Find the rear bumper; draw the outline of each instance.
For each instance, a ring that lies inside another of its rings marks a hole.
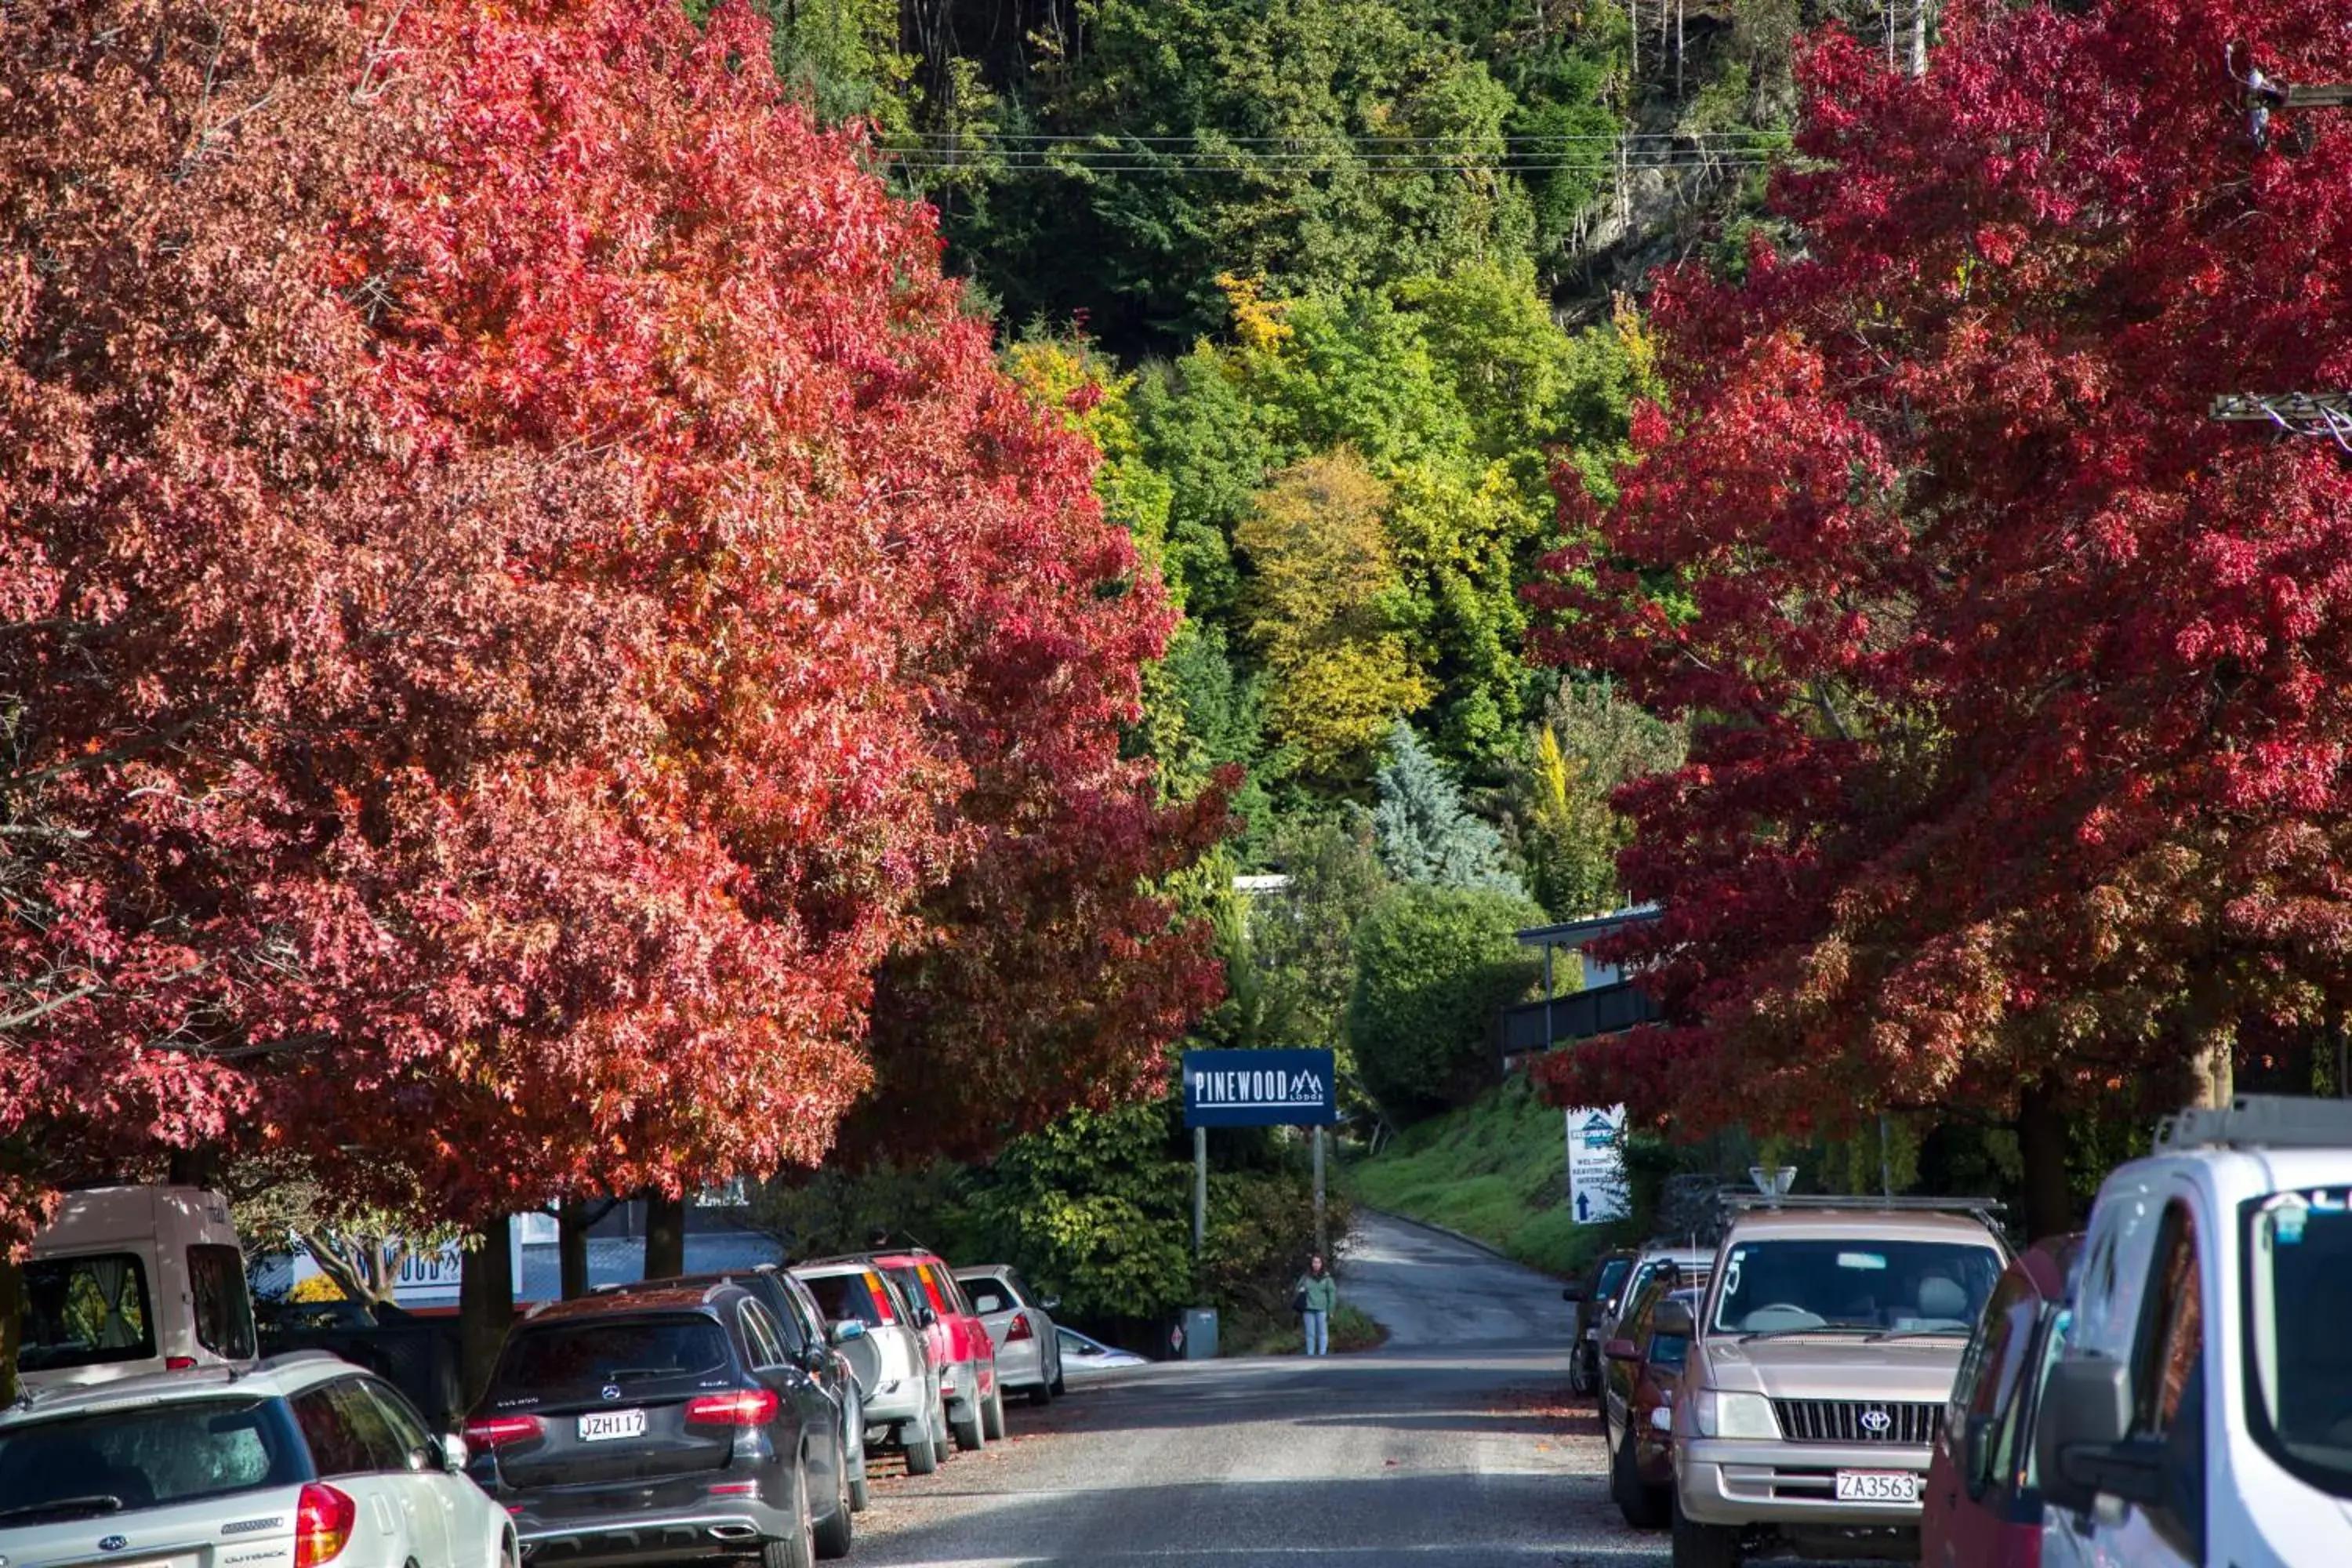
[[[1926,1447],[1819,1444],[1688,1438],[1679,1443],[1675,1462],[1676,1493],[1684,1513],[1696,1522],[1725,1525],[1769,1524],[1801,1529],[1916,1527],[1922,1510],[1920,1503],[1839,1501],[1834,1495],[1838,1470],[1905,1471],[1918,1474],[1922,1496],[1931,1451]]]
[[[1034,1337],[1026,1341],[1009,1342],[998,1349],[995,1360],[995,1375],[998,1384],[1008,1390],[1021,1390],[1042,1386],[1046,1381],[1042,1342]]]
[[[736,1506],[605,1520],[533,1523],[526,1513],[516,1517],[519,1542],[526,1563],[551,1567],[563,1563],[622,1563],[687,1561],[740,1555],[757,1552],[764,1541],[787,1537],[796,1525],[784,1512],[747,1499]]]

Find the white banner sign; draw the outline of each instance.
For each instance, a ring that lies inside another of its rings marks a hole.
[[[1624,1217],[1631,1210],[1622,1152],[1626,1110],[1622,1104],[1605,1110],[1585,1108],[1566,1110],[1565,1125],[1569,1200],[1573,1219],[1580,1224],[1597,1224]]]

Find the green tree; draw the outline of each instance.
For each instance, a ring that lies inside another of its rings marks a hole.
[[[1399,716],[1426,702],[1433,688],[1414,666],[1405,631],[1407,603],[1381,516],[1390,493],[1354,452],[1345,449],[1305,459],[1282,471],[1260,496],[1236,540],[1248,553],[1254,577],[1245,606],[1252,636],[1273,678],[1267,701],[1269,726],[1276,741],[1295,750],[1298,770],[1318,780],[1360,778],[1369,753]]]
[[[1543,722],[1533,732],[1529,758],[1514,781],[1511,831],[1532,894],[1556,920],[1611,910],[1622,901],[1615,858],[1633,837],[1633,826],[1611,803],[1616,788],[1632,779],[1680,766],[1687,746],[1687,726],[1659,721],[1618,695],[1611,685],[1570,679],[1559,681]]]
[[[1401,882],[1441,887],[1479,889],[1518,900],[1526,897],[1518,878],[1505,867],[1501,833],[1468,810],[1454,782],[1410,725],[1399,720],[1391,735],[1391,756],[1376,776],[1379,801],[1371,815],[1380,861]]]
[[[1493,1033],[1496,1009],[1524,998],[1535,985],[1541,966],[1517,941],[1517,931],[1544,923],[1544,910],[1525,899],[1490,888],[1407,885],[1391,889],[1366,916],[1356,932],[1357,979],[1348,1015],[1348,1035],[1361,1083],[1392,1118],[1406,1122],[1467,1101],[1492,1082],[1500,1070]]]
[[[1266,861],[1289,879],[1281,898],[1265,900],[1254,913],[1255,952],[1267,971],[1282,975],[1293,996],[1298,1043],[1346,1048],[1345,1016],[1355,980],[1355,930],[1390,885],[1374,850],[1369,815],[1353,806],[1339,814],[1296,817],[1277,825],[1268,837]]]

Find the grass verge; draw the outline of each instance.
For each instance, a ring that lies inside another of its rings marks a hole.
[[[1532,1268],[1564,1279],[1577,1274],[1593,1254],[1617,1239],[1618,1226],[1578,1226],[1566,1207],[1563,1126],[1560,1110],[1539,1103],[1523,1079],[1513,1079],[1465,1108],[1411,1127],[1377,1156],[1348,1162],[1341,1168],[1343,1184],[1351,1197],[1364,1205],[1464,1233]]]
[[[1277,1318],[1253,1317],[1221,1324],[1221,1355],[1257,1355],[1297,1353],[1303,1350],[1303,1335],[1298,1319],[1286,1315]],[[1329,1328],[1330,1351],[1335,1353],[1374,1349],[1387,1341],[1387,1330],[1353,1304],[1343,1300],[1336,1307]]]

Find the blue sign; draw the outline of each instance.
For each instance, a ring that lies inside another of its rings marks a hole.
[[[1183,1053],[1182,1070],[1186,1126],[1205,1127],[1336,1124],[1338,1119],[1333,1052],[1327,1049],[1193,1050]]]

